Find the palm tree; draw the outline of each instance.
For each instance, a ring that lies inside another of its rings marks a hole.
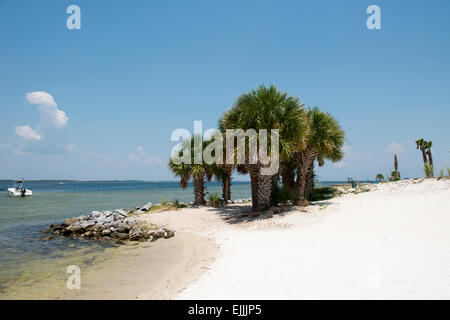
[[[194,205],[205,205],[205,189],[204,185],[207,178],[210,182],[212,175],[211,167],[203,163],[201,164],[194,164],[194,138],[189,139],[191,140],[186,140],[183,142],[183,146],[190,146],[191,150],[190,154],[191,158],[191,163],[189,164],[182,163],[178,164],[173,161],[171,157],[168,164],[169,168],[175,176],[180,178],[180,186],[184,189],[187,187],[189,180],[193,179],[194,193]],[[203,150],[207,143],[208,142],[203,142]],[[184,151],[180,150],[179,155],[181,158],[182,152]]]
[[[279,151],[281,164],[293,157],[298,147],[302,145],[306,127],[306,119],[303,105],[297,97],[289,96],[287,92],[282,92],[273,85],[269,87],[262,85],[261,86],[249,92],[241,94],[237,99],[231,109],[226,112],[219,121],[219,128],[223,132],[227,129],[240,129],[244,130],[253,129],[257,131],[261,129],[267,129],[268,136],[267,141],[268,145],[271,145],[270,129],[279,129]],[[278,181],[279,173],[272,175],[262,175],[260,171],[263,165],[259,159],[256,164],[250,164],[247,156],[245,170],[250,173],[252,189],[252,199],[253,209],[258,211],[270,206],[275,181]],[[271,153],[270,146],[267,149],[269,156]],[[246,138],[246,150],[249,142]]]
[[[428,163],[428,162],[426,154],[426,141],[422,138],[417,140],[416,141],[416,146],[418,151],[420,149],[422,153],[424,165]]]
[[[376,179],[381,182],[383,179],[384,181],[384,177],[383,174],[380,173],[376,175]]]
[[[307,180],[314,168],[314,162],[316,158],[321,160],[328,159],[334,162],[340,161],[343,157],[342,149],[344,142],[345,133],[331,114],[320,111],[316,106],[315,108],[309,109],[307,114],[309,127],[307,132],[306,145],[296,154],[297,176],[296,196],[298,204],[302,204],[306,196],[306,188]]]
[[[400,178],[400,174],[398,170],[398,160],[396,154],[394,154],[394,176],[393,174],[394,179],[398,179]]]
[[[428,157],[428,163],[430,164],[431,168],[431,177],[434,177],[433,161],[431,152],[432,142],[433,141],[426,141],[428,142],[424,142],[425,148],[426,153]]]

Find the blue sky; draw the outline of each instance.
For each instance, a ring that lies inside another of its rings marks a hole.
[[[372,178],[379,172],[386,174],[393,170],[393,152],[398,154],[400,171],[404,177],[422,176],[422,159],[413,142],[420,137],[433,141],[433,156],[438,170],[450,164],[450,18],[450,2],[446,0],[426,1],[311,1],[99,1],[52,1],[0,0],[0,178],[53,179],[121,179],[174,180],[165,165],[175,143],[170,141],[170,133],[177,128],[193,129],[193,120],[202,120],[204,129],[215,127],[218,119],[239,94],[263,84],[273,84],[298,96],[308,106],[318,106],[334,115],[346,132],[345,159],[337,165],[327,164],[318,171],[320,179]],[[81,9],[81,30],[68,30],[66,7],[76,3]],[[366,8],[374,3],[381,8],[381,30],[368,30]],[[47,92],[53,100],[33,104],[40,96],[26,95],[38,91]]]

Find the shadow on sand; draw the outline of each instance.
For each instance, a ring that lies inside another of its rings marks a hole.
[[[275,215],[284,215],[290,212],[275,212],[271,213],[265,212],[256,212],[252,211],[252,206],[249,204],[246,205],[230,205],[220,208],[215,208],[209,207],[208,211],[215,213],[221,217],[224,221],[230,224],[237,224],[249,222],[256,220],[270,219]]]

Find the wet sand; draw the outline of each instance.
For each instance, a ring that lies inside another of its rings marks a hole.
[[[191,282],[197,279],[213,259],[216,253],[216,246],[214,241],[189,232],[178,232],[174,238],[120,247],[112,258],[99,265],[95,266],[82,275],[82,284],[80,290],[68,290],[61,298],[65,299],[170,299]]]
[[[134,243],[107,249],[103,252],[96,252],[92,253],[81,250],[79,256],[69,260],[62,258],[58,260],[33,262],[44,272],[50,269],[58,271],[49,272],[47,276],[37,280],[30,279],[23,284],[10,287],[0,295],[0,299],[72,299],[76,300],[95,299],[128,299],[171,299],[189,284],[198,278],[208,267],[213,260],[218,250],[215,241],[212,239],[188,232],[177,232],[175,237],[152,242]],[[72,264],[80,264],[81,272],[81,289],[68,290],[66,286],[66,282],[70,275],[66,271],[66,267]]]

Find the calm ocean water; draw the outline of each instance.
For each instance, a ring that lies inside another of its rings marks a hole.
[[[83,266],[95,263],[100,259],[107,259],[106,255],[98,255],[99,252],[114,250],[112,244],[88,240],[76,240],[57,237],[49,241],[42,240],[49,234],[41,233],[52,223],[60,222],[65,218],[87,214],[94,210],[110,210],[118,208],[130,208],[148,203],[160,203],[164,200],[189,202],[193,200],[193,190],[191,186],[184,190],[178,187],[178,182],[109,181],[28,181],[25,186],[33,191],[33,197],[15,198],[8,196],[7,188],[13,186],[13,181],[0,181],[0,298],[40,298],[33,295],[33,287],[38,286],[50,291],[55,290],[51,280],[59,279],[61,284],[66,276],[64,266],[75,264]],[[246,182],[232,182],[232,199],[250,198],[250,184]],[[206,185],[208,193],[221,192],[220,184],[210,183]],[[333,183],[323,183],[324,187]]]

